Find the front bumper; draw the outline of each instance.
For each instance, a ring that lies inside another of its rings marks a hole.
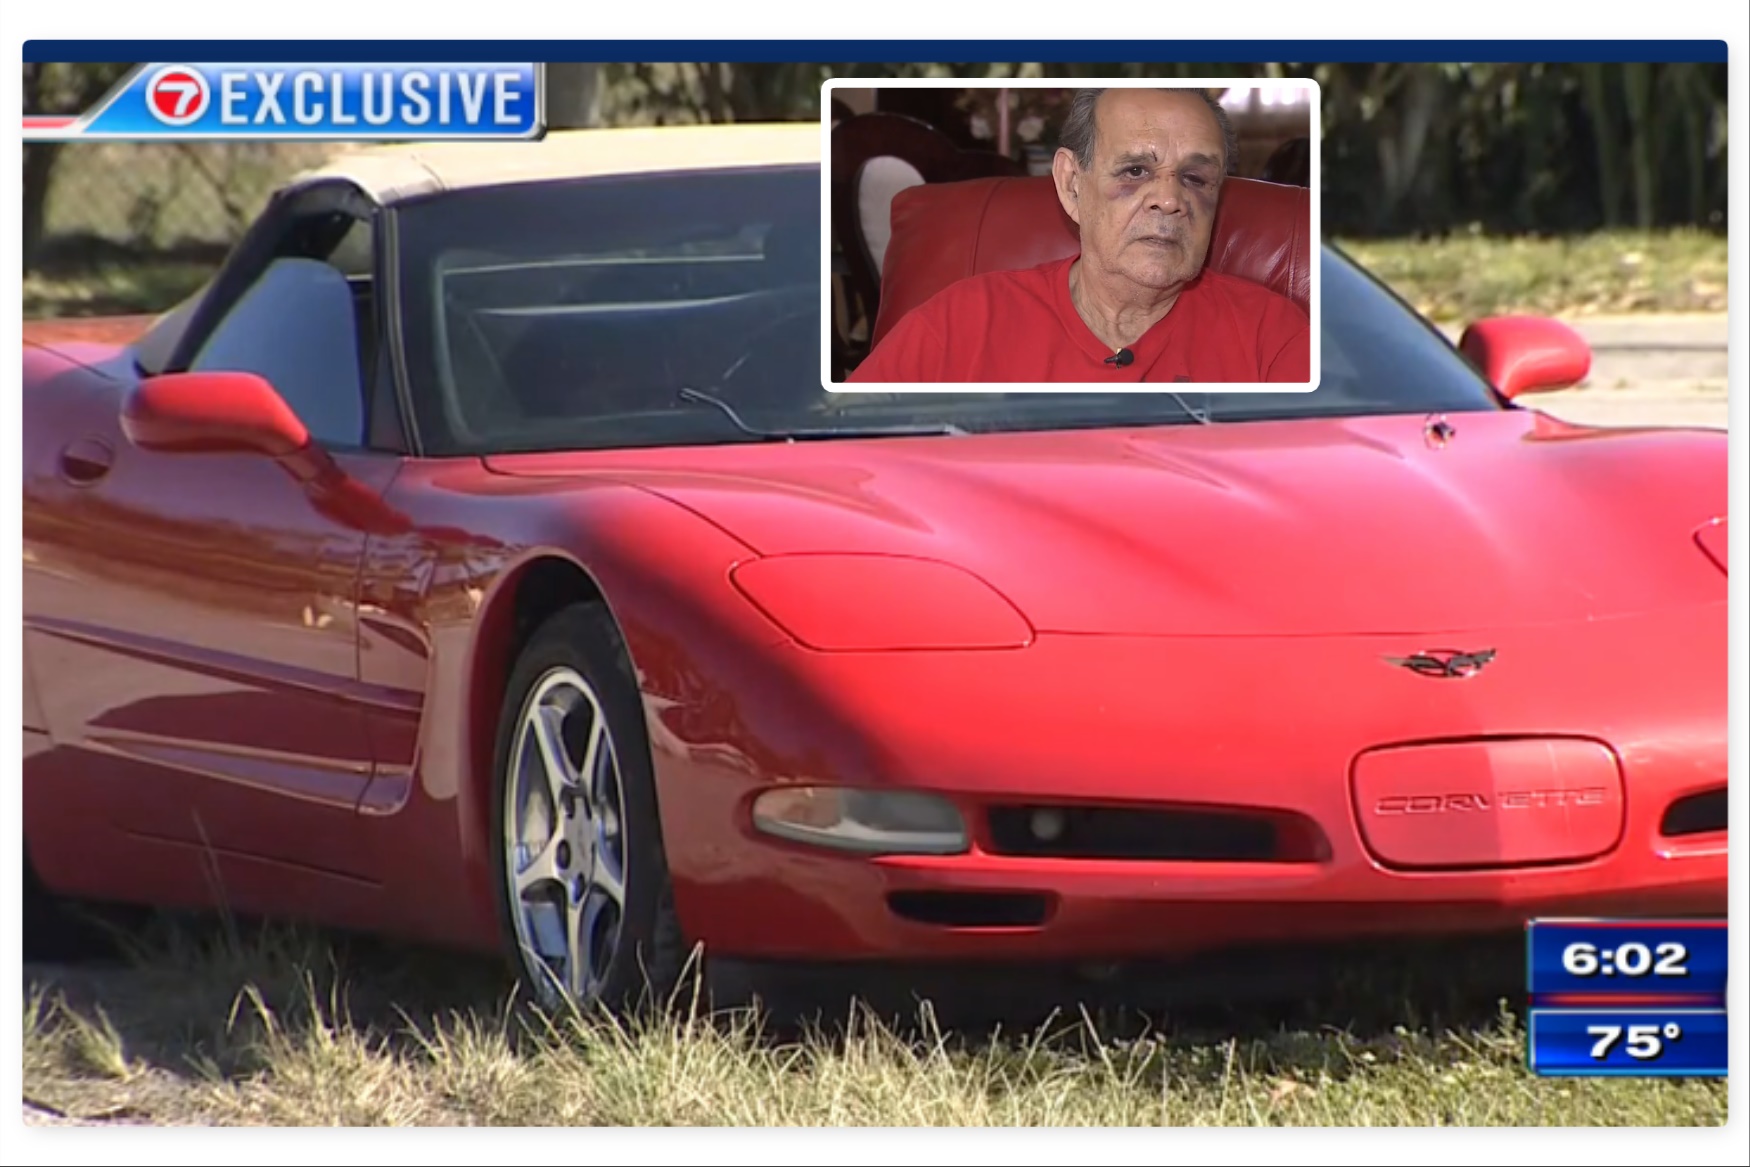
[[[1025,649],[999,652],[824,654],[785,649],[773,664],[777,673],[731,727],[679,719],[657,738],[665,837],[683,928],[714,952],[752,959],[1114,960],[1185,957],[1234,945],[1496,932],[1541,915],[1724,915],[1727,909],[1725,604],[1655,616],[1496,630],[1457,638],[1498,650],[1491,666],[1468,680],[1429,679],[1383,660],[1425,647],[1423,637],[1221,638],[1042,637]],[[1548,844],[1566,837],[1562,799],[1544,808],[1538,846],[1507,845],[1511,831],[1460,798],[1454,816],[1430,818],[1422,838],[1468,830],[1476,846],[1425,847],[1431,866],[1416,867],[1415,836],[1399,834],[1388,856],[1368,837],[1356,759],[1387,745],[1528,740],[1590,744],[1615,774],[1608,830],[1600,830],[1597,807],[1570,852]],[[932,789],[955,800],[970,824],[972,848],[961,855],[860,858],[770,838],[753,831],[746,808],[758,791],[783,780]],[[1106,808],[1119,818],[1215,809],[1255,827],[1223,836],[1222,820],[1182,820],[1168,834],[1205,840],[1201,858],[1029,853],[996,824],[1038,805]]]

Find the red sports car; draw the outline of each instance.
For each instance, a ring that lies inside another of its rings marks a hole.
[[[1459,350],[1334,248],[1321,251],[1321,384],[1315,393],[835,393],[822,389],[821,131],[807,125],[588,131],[525,144],[370,150],[287,184],[200,295],[160,319],[30,323],[24,353],[24,813],[29,881],[42,895],[235,909],[507,953],[543,999],[615,1002],[674,981],[693,949],[751,960],[1103,961],[1186,955],[1242,943],[1511,929],[1534,914],[1726,913],[1727,439],[1718,431],[1584,429],[1518,406],[1513,395],[1584,376],[1585,346],[1552,321],[1482,321]]]

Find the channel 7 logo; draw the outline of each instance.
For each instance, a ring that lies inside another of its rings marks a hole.
[[[147,109],[167,126],[180,127],[198,121],[206,112],[210,104],[211,89],[203,73],[185,66],[171,65],[158,70],[147,83],[144,96]]]

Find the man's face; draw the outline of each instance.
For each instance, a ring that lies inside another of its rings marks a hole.
[[[1224,169],[1224,144],[1219,124],[1199,94],[1186,90],[1108,89],[1098,100],[1092,163],[1083,171],[1068,150],[1059,151],[1053,170],[1065,209],[1079,225],[1083,256],[1097,267],[1152,289],[1169,289],[1196,276],[1206,257]]]

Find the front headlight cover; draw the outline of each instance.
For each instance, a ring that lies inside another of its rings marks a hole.
[[[795,553],[759,558],[739,565],[731,575],[737,590],[800,645],[821,652],[1008,649],[1025,647],[1033,641],[1033,628],[1014,604],[982,578],[954,565],[934,559],[870,553]]]
[[[958,854],[968,849],[968,834],[963,817],[951,801],[925,792],[797,785],[768,789],[753,802],[752,818],[755,828],[765,834],[797,842],[868,855],[889,854]]]

